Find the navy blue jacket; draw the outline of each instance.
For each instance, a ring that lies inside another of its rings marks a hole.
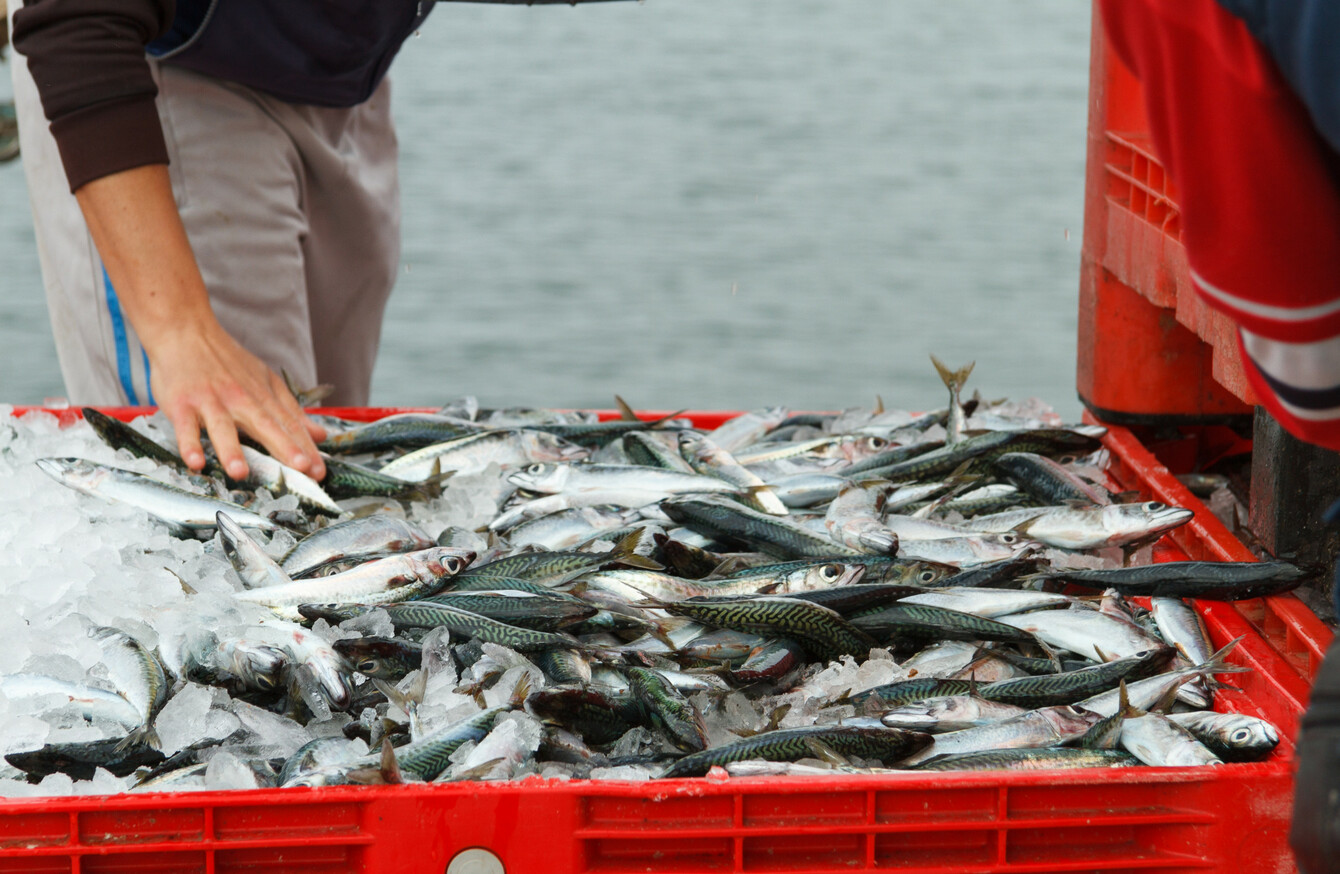
[[[1306,106],[1316,127],[1333,149],[1340,151],[1340,0],[1217,0],[1223,8],[1244,21],[1255,37],[1266,47],[1287,80]]]
[[[402,43],[420,27],[436,0],[192,0],[177,0],[175,17],[167,33],[148,45],[149,54],[163,61],[226,80],[237,82],[291,102],[340,107],[354,106],[368,99],[384,76]]]

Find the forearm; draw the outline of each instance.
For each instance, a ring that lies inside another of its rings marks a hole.
[[[180,453],[191,468],[202,469],[205,459],[199,435],[201,425],[207,430],[220,461],[233,479],[242,479],[248,470],[238,446],[238,426],[287,464],[320,478],[325,472],[312,440],[324,434],[308,421],[284,383],[258,357],[238,344],[217,321],[175,202],[166,166],[156,163],[103,176],[78,188],[76,197],[122,307],[149,357],[153,393],[176,431]]]
[[[123,309],[153,363],[175,340],[188,332],[217,329],[206,289],[176,207],[166,166],[157,163],[113,174],[85,184],[75,194]]]

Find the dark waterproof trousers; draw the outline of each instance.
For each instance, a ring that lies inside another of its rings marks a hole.
[[[1310,706],[1302,720],[1297,752],[1298,765],[1293,819],[1290,839],[1300,871],[1304,874],[1340,874],[1340,636],[1331,645],[1315,681]],[[1340,577],[1335,591],[1340,602]]]

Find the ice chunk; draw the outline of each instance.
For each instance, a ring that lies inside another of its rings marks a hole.
[[[625,765],[613,767],[591,769],[591,780],[617,780],[643,782],[651,779],[659,775],[663,768],[653,768],[636,765]]]
[[[539,747],[542,729],[538,721],[526,713],[512,712],[501,717],[490,732],[455,770],[459,772],[481,767],[496,760],[496,764],[484,775],[478,775],[476,779],[506,779],[512,776],[515,769],[533,756]]]
[[[160,748],[166,755],[171,755],[208,736],[206,720],[214,698],[214,689],[194,683],[187,683],[176,695],[169,699],[157,716],[155,726],[161,744]]]
[[[63,773],[53,773],[43,778],[38,785],[40,795],[48,796],[59,795],[74,795],[74,782],[71,777]]]
[[[421,641],[422,652],[421,659],[422,668],[432,676],[442,673],[450,673],[454,683],[456,676],[455,662],[451,655],[451,639],[449,630],[445,627],[438,627],[429,632]]]
[[[555,762],[547,762],[542,765],[539,773],[542,778],[548,780],[560,780],[565,781],[573,779],[577,770],[577,766],[565,763]],[[0,792],[4,787],[0,784]]]
[[[247,789],[259,788],[255,773],[244,763],[227,751],[219,751],[209,759],[205,774],[205,787],[211,790]]]
[[[313,735],[309,730],[293,720],[241,701],[234,701],[233,714],[252,736],[255,742],[264,748],[263,758],[287,758],[312,739]]]
[[[95,795],[110,795],[124,793],[129,787],[131,782],[128,778],[118,777],[100,767],[95,770],[92,780],[79,782],[76,787],[82,794]]]
[[[395,636],[395,628],[386,611],[380,608],[344,621],[340,623],[340,631],[355,631],[367,636],[389,638]]]
[[[611,758],[620,758],[645,755],[662,750],[662,744],[660,736],[644,726],[636,726],[628,731],[614,743],[609,752]]]

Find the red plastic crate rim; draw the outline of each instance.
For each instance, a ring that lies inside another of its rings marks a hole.
[[[1295,870],[1286,842],[1292,803],[1292,742],[1316,667],[1332,635],[1292,594],[1235,604],[1197,602],[1215,645],[1246,635],[1229,660],[1251,668],[1217,696],[1216,707],[1261,716],[1280,725],[1282,744],[1266,762],[1206,768],[847,775],[817,778],[701,779],[644,782],[527,780],[501,784],[441,784],[23,799],[0,802],[0,872],[243,872],[442,872],[464,849],[481,848],[497,856],[507,872],[837,872],[864,871],[943,872],[1146,871],[1285,872]],[[1250,554],[1126,429],[1112,426],[1105,440],[1116,485],[1195,510],[1195,520],[1156,546],[1156,559],[1250,560]],[[317,411],[370,421],[404,409],[336,409]],[[684,413],[702,427],[714,427],[733,413]],[[104,411],[128,419],[149,410],[123,408]],[[79,418],[76,410],[47,411],[67,423]]]

